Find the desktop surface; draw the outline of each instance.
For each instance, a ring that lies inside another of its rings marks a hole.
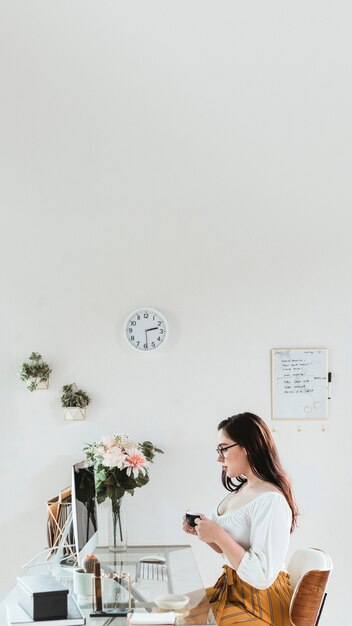
[[[128,574],[131,581],[131,604],[135,612],[161,613],[165,609],[158,607],[155,601],[158,597],[170,594],[185,595],[189,597],[189,603],[181,609],[177,609],[177,623],[192,626],[206,624],[216,626],[215,618],[208,603],[200,575],[190,545],[162,546],[130,546],[123,552],[114,553],[103,547],[96,548],[95,553],[101,563],[104,574],[103,585],[103,608],[127,608],[129,601],[127,586],[123,584],[126,579],[120,578],[120,574]],[[45,563],[35,561],[19,575],[30,575],[50,572],[53,576],[69,589],[75,599],[77,599],[73,592],[73,580],[71,571],[58,566],[53,570],[49,561]],[[92,604],[88,602],[79,606],[86,618],[86,626],[111,626],[123,626],[126,622],[126,617],[91,618]],[[6,606],[16,595],[15,587],[0,605],[0,624],[7,624]]]

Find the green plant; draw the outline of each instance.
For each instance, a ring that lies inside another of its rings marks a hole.
[[[89,404],[90,400],[89,396],[83,391],[77,388],[76,384],[74,382],[73,384],[65,385],[63,387],[63,392],[61,398],[61,402],[63,407],[74,407],[85,408]]]
[[[50,368],[48,364],[44,362],[41,355],[35,352],[32,352],[29,358],[29,362],[24,362],[21,367],[19,374],[20,379],[24,381],[30,381],[26,386],[30,391],[34,391],[38,386],[39,383],[45,383],[49,380],[49,376],[52,370]]]

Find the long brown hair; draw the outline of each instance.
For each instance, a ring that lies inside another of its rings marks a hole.
[[[297,523],[298,510],[294,498],[290,482],[281,464],[276,446],[270,431],[265,422],[258,416],[249,412],[245,412],[222,420],[218,426],[218,430],[223,430],[230,439],[237,443],[246,450],[248,461],[252,471],[258,478],[271,483],[279,488],[287,501],[292,513],[291,534]],[[223,484],[227,490],[236,492],[240,490],[247,481],[246,477],[240,476],[236,477],[236,484],[223,471],[222,476],[222,480]]]

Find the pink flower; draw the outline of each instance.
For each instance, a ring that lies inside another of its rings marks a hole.
[[[145,457],[142,453],[137,450],[132,450],[128,455],[125,460],[125,467],[127,464],[127,468],[126,473],[130,476],[132,472],[135,478],[138,476],[139,471],[143,471],[146,472],[147,461]]]

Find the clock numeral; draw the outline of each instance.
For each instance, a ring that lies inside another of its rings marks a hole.
[[[158,326],[162,325],[161,324],[161,321],[158,321]]]
[[[146,344],[145,342],[143,345],[144,350],[146,350],[148,346],[147,342]]]
[[[151,344],[154,349],[156,346],[155,342],[151,342],[153,343]]]
[[[132,342],[133,340],[134,342],[135,338],[132,334],[130,338]]]
[[[140,341],[137,341],[136,344],[138,347],[140,343]]]
[[[147,319],[149,318],[149,314],[148,313],[144,313],[144,318]]]
[[[137,325],[136,324],[136,321],[132,321],[131,324],[133,326]]]
[[[160,335],[157,339],[157,341],[161,341]]]
[[[132,333],[132,328],[129,328],[128,331],[130,333]]]
[[[137,316],[137,320],[140,320],[141,319],[139,313]]]
[[[163,334],[164,332],[164,331],[161,327],[160,329],[160,333]]]

